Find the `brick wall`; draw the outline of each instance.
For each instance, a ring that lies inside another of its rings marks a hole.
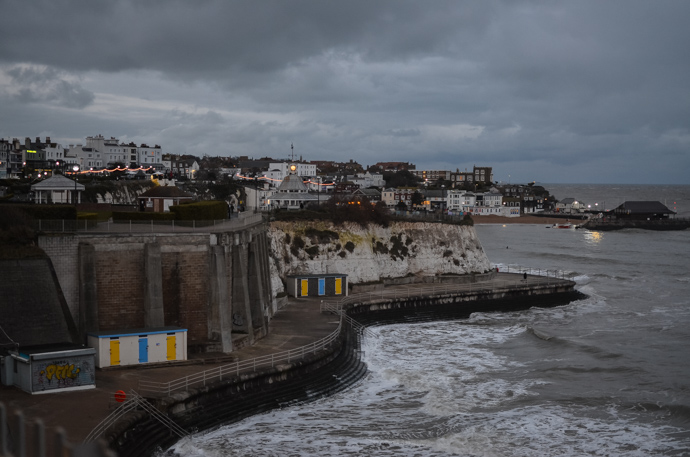
[[[179,252],[164,252],[161,257],[162,269],[164,313],[165,325],[179,326],[188,329],[188,345],[195,345],[208,342],[208,313],[209,291],[209,255],[208,250],[192,252],[187,251]]]
[[[67,235],[63,236],[43,236],[39,237],[39,246],[50,257],[64,296],[74,321],[78,321],[79,300],[78,253],[78,247],[79,241],[77,237],[73,235]]]
[[[96,270],[99,330],[109,330],[144,327],[144,294],[145,290],[144,263],[144,251],[142,246],[132,246],[133,249],[112,251],[96,251]]]

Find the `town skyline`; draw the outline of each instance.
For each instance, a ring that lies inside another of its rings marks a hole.
[[[389,161],[413,162],[421,169],[448,169],[490,162],[499,182],[690,184],[690,78],[690,60],[687,55],[689,3],[665,0],[651,5],[646,1],[576,2],[441,2],[432,8],[414,1],[328,3],[309,1],[254,3],[212,0],[203,4],[122,2],[85,5],[76,1],[1,2],[7,38],[0,47],[0,137],[11,139],[17,135],[48,136],[64,145],[82,143],[85,135],[112,135],[124,142],[159,144],[172,154],[289,158],[294,143],[295,154],[309,160],[355,160],[362,164]],[[46,24],[27,34],[26,23]]]

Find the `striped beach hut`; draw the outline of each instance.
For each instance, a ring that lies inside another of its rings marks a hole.
[[[347,278],[347,274],[331,273],[329,274],[314,274],[292,275],[287,275],[287,290],[288,294],[294,297],[340,296],[348,296]]]

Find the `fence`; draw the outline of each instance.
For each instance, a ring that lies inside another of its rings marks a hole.
[[[105,431],[121,418],[128,413],[137,410],[145,410],[149,415],[163,424],[174,434],[181,438],[188,434],[187,431],[182,428],[170,418],[159,411],[145,399],[138,395],[135,391],[131,391],[129,398],[125,401],[114,411],[93,429],[85,439],[85,443],[93,442],[101,437]]]
[[[4,404],[0,403],[0,457],[45,457],[50,449],[52,455],[63,457],[115,457],[115,453],[107,449],[103,443],[94,443],[79,445],[74,445],[68,442],[64,430],[59,428],[52,434],[48,434],[43,423],[40,419],[34,420],[32,428],[27,424],[21,411],[15,412],[10,423],[7,416]]]
[[[218,382],[236,376],[245,371],[255,371],[259,368],[274,367],[278,364],[291,362],[303,358],[308,354],[316,353],[329,347],[338,337],[344,324],[341,320],[336,330],[327,336],[319,340],[302,347],[247,360],[225,365],[194,374],[168,382],[156,382],[144,380],[139,380],[139,391],[150,396],[168,396],[174,392],[185,391],[198,386],[205,386],[209,383]]]
[[[114,233],[179,232],[191,232],[230,231],[240,230],[263,223],[263,215],[259,213],[243,216],[241,212],[239,217],[235,218],[219,220],[179,221],[172,220],[168,221],[154,220],[135,220],[112,222],[114,221],[99,222],[91,220],[39,220],[34,222],[34,229],[40,232],[50,232],[54,233],[69,232]]]

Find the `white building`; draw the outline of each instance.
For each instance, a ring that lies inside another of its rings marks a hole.
[[[312,164],[297,162],[292,163],[290,162],[275,162],[269,164],[268,171],[264,174],[269,178],[277,185],[287,176],[292,173],[290,169],[291,166],[297,167],[294,173],[302,177],[313,177],[317,175],[316,165]]]
[[[476,207],[476,196],[474,193],[461,190],[452,189],[447,191],[446,203],[449,211],[458,212],[467,212],[471,208]]]
[[[86,146],[98,151],[101,153],[103,162],[107,167],[113,167],[117,164],[122,165],[128,165],[130,162],[129,152],[125,144],[120,144],[119,139],[112,137],[106,138],[99,134],[94,137],[86,137]]]
[[[80,145],[70,145],[68,149],[65,152],[65,162],[68,164],[78,164],[81,170],[98,169],[102,169],[104,166],[101,153],[93,148],[87,147]]]
[[[300,174],[298,174],[299,168],[296,163],[289,166],[290,173],[283,180],[275,193],[268,198],[266,204],[272,208],[294,210],[302,209],[310,204],[318,202],[319,195],[310,194],[308,188],[304,183]],[[250,198],[248,193],[248,200]]]
[[[158,168],[163,169],[162,150],[160,146],[156,145],[154,147],[150,147],[143,143],[141,146],[137,148],[137,161],[139,165],[145,168],[150,167]]]
[[[382,174],[367,172],[363,174],[357,174],[353,176],[347,176],[346,179],[348,181],[358,185],[363,189],[371,187],[381,187],[385,186],[385,181]]]
[[[44,149],[45,153],[45,160],[55,162],[57,167],[60,168],[64,161],[65,154],[65,150],[60,144],[52,143],[47,145]]]

